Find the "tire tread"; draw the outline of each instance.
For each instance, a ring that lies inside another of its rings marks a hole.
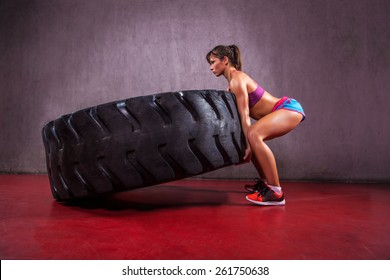
[[[89,197],[111,192],[117,192],[144,187],[197,175],[241,162],[245,148],[245,143],[234,95],[228,92],[212,90],[193,90],[165,93],[136,97],[91,107],[65,115],[46,124],[41,131],[45,148],[48,174],[53,197],[58,200],[71,200],[77,198]]]

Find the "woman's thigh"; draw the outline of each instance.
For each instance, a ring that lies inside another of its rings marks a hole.
[[[269,114],[260,119],[255,124],[251,126],[251,134],[253,133],[260,137],[264,140],[269,140],[283,135],[289,132],[295,128],[300,123],[302,119],[302,115],[296,112],[291,111],[282,109],[280,109]]]

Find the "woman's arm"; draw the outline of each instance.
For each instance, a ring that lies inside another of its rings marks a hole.
[[[251,122],[249,114],[249,99],[247,90],[246,85],[242,78],[238,77],[231,80],[229,86],[230,84],[230,89],[235,95],[238,109],[241,120],[242,129],[244,133],[246,142],[246,149],[244,158],[244,162],[249,162],[251,158],[251,149],[248,140],[247,136],[248,130],[251,125]]]

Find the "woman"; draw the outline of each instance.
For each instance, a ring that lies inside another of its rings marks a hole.
[[[284,205],[285,201],[279,179],[275,158],[270,148],[266,145],[265,141],[284,135],[292,130],[305,119],[305,114],[300,104],[295,100],[289,97],[277,98],[273,96],[259,85],[249,76],[245,73],[241,71],[241,57],[239,48],[234,45],[226,46],[218,45],[207,54],[206,58],[210,65],[210,70],[218,77],[222,75],[225,77],[229,85],[228,90],[235,94],[243,131],[246,139],[246,149],[244,157],[244,163],[252,161],[261,178],[252,186],[247,185],[245,188],[252,193],[246,196],[247,200],[256,204],[263,205]],[[252,125],[251,118],[255,119],[257,122]]]

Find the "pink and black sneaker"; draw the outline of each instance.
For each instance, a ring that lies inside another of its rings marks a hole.
[[[251,202],[260,205],[269,205],[280,206],[285,205],[285,201],[283,192],[277,193],[268,187],[266,187],[262,189],[246,196],[246,199]]]

